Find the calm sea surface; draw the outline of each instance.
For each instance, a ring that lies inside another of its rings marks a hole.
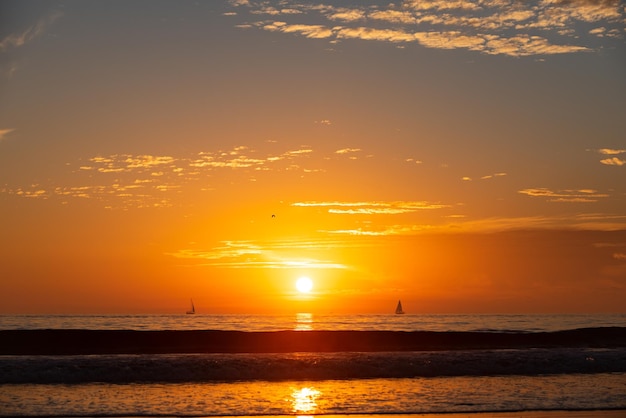
[[[72,329],[183,330],[228,330],[251,331],[308,330],[375,330],[408,331],[552,331],[592,327],[626,326],[626,314],[564,315],[372,315],[315,315],[308,313],[298,313],[291,315],[103,315],[76,316],[72,315],[0,315],[0,329]]]
[[[626,409],[626,348],[569,348],[556,349],[482,350],[425,352],[347,353],[217,354],[34,356],[0,356],[0,416],[181,416],[363,414],[401,414],[543,410]],[[594,327],[616,327],[626,329],[626,315],[314,315],[301,313],[280,316],[236,315],[204,315],[0,316],[0,329],[205,330],[273,331],[286,330],[337,330],[544,332]],[[283,379],[281,373],[294,369],[301,370],[301,379]],[[409,368],[417,371],[413,377],[387,378]],[[361,373],[368,378],[353,378]],[[251,370],[257,377],[249,378]]]

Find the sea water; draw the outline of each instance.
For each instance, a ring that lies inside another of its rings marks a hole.
[[[404,414],[502,411],[626,409],[626,351],[622,348],[565,348],[554,349],[462,350],[427,352],[353,353],[166,354],[54,356],[0,356],[0,416],[195,416],[228,415]],[[288,330],[342,330],[538,332],[595,327],[626,327],[626,315],[362,315],[346,316],[298,314],[290,316],[209,315],[69,316],[0,316],[0,329],[68,329],[193,330],[218,329],[250,332]],[[298,370],[298,379],[281,377],[292,376]]]
[[[322,315],[307,313],[296,313],[291,315],[214,315],[206,314],[184,315],[0,315],[0,329],[58,329],[147,330],[204,330],[211,329],[244,331],[313,330],[378,330],[401,331],[551,331],[594,327],[626,326],[626,314],[548,314],[524,315],[520,314],[432,315],[415,315],[411,314],[397,315],[382,314],[358,315]]]

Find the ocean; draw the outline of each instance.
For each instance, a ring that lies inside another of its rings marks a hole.
[[[0,316],[0,416],[138,416],[215,416],[389,414],[438,414],[525,411],[577,411],[626,410],[626,314],[586,315],[323,315],[300,313],[292,315],[197,315]]]

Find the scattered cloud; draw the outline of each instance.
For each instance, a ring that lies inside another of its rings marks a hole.
[[[14,129],[0,129],[0,142],[4,140],[7,135],[12,132],[16,130]]]
[[[145,208],[173,206],[177,200],[174,195],[193,185],[203,191],[215,189],[206,183],[210,177],[210,173],[221,170],[241,171],[248,174],[246,181],[255,181],[255,177],[250,177],[254,172],[269,171],[299,171],[303,173],[314,173],[322,170],[317,167],[310,168],[303,165],[313,152],[312,148],[304,147],[289,150],[276,154],[264,154],[245,146],[236,146],[229,150],[210,152],[201,152],[189,157],[176,157],[164,155],[133,154],[114,154],[106,156],[95,156],[68,166],[72,171],[72,185],[67,186],[33,184],[2,189],[0,193],[29,198],[49,199],[55,197],[61,199],[65,203],[71,198],[92,199],[100,201],[108,208]],[[0,130],[0,139],[7,134],[13,130]]]
[[[615,156],[626,153],[626,150],[624,149],[600,148],[602,149],[587,149],[587,151],[597,152],[599,154],[607,156],[613,156],[611,157],[600,160],[600,163],[605,165],[620,166],[626,165],[626,160]]]
[[[285,0],[275,7],[264,1],[250,1],[235,4],[247,9],[252,16],[267,16],[271,19],[249,23],[264,30],[298,35],[313,39],[326,39],[334,43],[352,39],[403,44],[415,43],[429,48],[446,49],[465,49],[491,55],[528,56],[588,52],[598,48],[597,39],[623,38],[623,8],[618,0],[539,0],[524,2],[514,2],[498,0],[483,0],[479,1],[409,0],[381,5],[344,5],[340,7]],[[583,25],[594,25],[585,30]]]
[[[541,197],[548,198],[548,201],[553,202],[582,202],[584,203],[597,202],[599,199],[609,197],[608,194],[599,193],[594,189],[564,190],[554,191],[547,188],[531,188],[520,190],[519,193],[533,197]]]

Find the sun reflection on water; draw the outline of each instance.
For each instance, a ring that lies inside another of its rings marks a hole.
[[[316,401],[321,392],[312,387],[304,387],[300,389],[295,389],[292,393],[292,409],[294,413],[299,414],[297,413],[311,414],[316,412],[317,408],[317,403]]]
[[[299,331],[309,331],[313,329],[313,313],[297,313],[295,320],[295,326],[294,330]]]

